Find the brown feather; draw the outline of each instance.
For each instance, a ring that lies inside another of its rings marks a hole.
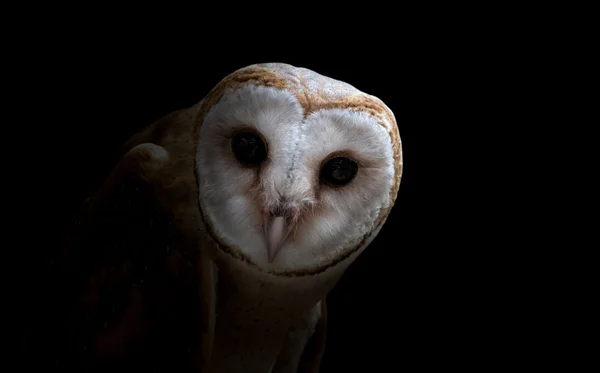
[[[67,314],[69,337],[59,354],[64,365],[74,370],[89,369],[100,371],[131,367],[138,371],[151,367],[160,371],[179,371],[187,366],[188,355],[198,343],[199,334],[193,326],[198,324],[206,331],[203,340],[212,340],[210,325],[210,309],[214,304],[214,291],[208,301],[195,301],[196,297],[212,286],[215,275],[210,271],[203,277],[202,272],[211,262],[205,255],[199,255],[197,230],[193,227],[197,204],[194,187],[189,187],[189,178],[175,174],[187,165],[184,159],[176,159],[161,146],[144,143],[135,146],[125,154],[99,190],[86,204],[77,225],[68,239],[63,258],[65,274],[73,285],[70,310]],[[200,289],[196,286],[195,273],[200,273]],[[193,176],[192,163],[188,163],[188,172]],[[204,263],[201,269],[191,263]]]

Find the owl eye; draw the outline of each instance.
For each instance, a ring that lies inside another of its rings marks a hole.
[[[335,157],[328,160],[322,167],[320,173],[320,179],[334,186],[342,186],[346,185],[352,181],[356,175],[358,170],[358,166],[356,162],[349,158],[345,157]]]
[[[241,132],[234,135],[232,139],[231,145],[233,153],[238,162],[247,165],[256,165],[264,161],[267,155],[266,145],[258,134],[251,132]]]

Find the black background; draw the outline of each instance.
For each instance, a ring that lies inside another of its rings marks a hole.
[[[383,100],[395,114],[403,144],[404,169],[397,203],[379,236],[355,263],[329,297],[329,322],[326,352],[322,368],[324,373],[364,367],[386,369],[403,359],[405,365],[418,364],[417,351],[420,355],[428,338],[429,320],[423,305],[429,294],[422,292],[428,281],[418,229],[420,211],[416,195],[416,129],[427,121],[420,113],[423,97],[429,94],[424,80],[418,77],[426,75],[425,66],[408,72],[391,53],[382,58],[357,58],[356,49],[330,49],[326,52],[279,52],[275,50],[236,49],[231,47],[182,45],[170,40],[147,39],[143,44],[135,36],[104,38],[100,36],[78,43],[75,37],[66,41],[42,43],[37,55],[44,62],[36,65],[35,77],[27,87],[27,97],[34,97],[23,113],[32,113],[24,128],[33,132],[27,144],[35,159],[35,171],[26,171],[26,178],[35,172],[36,184],[27,186],[38,196],[30,202],[36,209],[35,221],[44,223],[32,240],[41,240],[22,253],[21,279],[28,295],[39,289],[45,275],[44,269],[53,254],[56,243],[72,221],[83,200],[94,193],[115,164],[119,147],[131,136],[163,115],[195,104],[226,75],[241,67],[260,62],[282,62],[311,69],[324,75],[344,81]],[[24,219],[32,220],[31,214],[24,212]],[[26,310],[26,299],[18,303]],[[31,313],[23,312],[24,318],[31,317]]]

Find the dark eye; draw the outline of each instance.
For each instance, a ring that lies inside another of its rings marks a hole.
[[[263,141],[259,135],[251,132],[242,132],[234,135],[231,144],[232,150],[236,159],[241,163],[247,165],[256,165],[265,160],[267,153],[266,147]]]
[[[351,159],[346,157],[335,157],[328,160],[321,169],[320,174],[320,179],[334,186],[342,186],[351,182],[356,175],[358,168],[357,163]]]

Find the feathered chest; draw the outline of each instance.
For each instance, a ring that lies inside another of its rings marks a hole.
[[[328,289],[327,282],[324,278],[286,278],[262,273],[235,260],[224,253],[220,253],[216,261],[217,273],[214,342],[209,367],[209,372],[270,372],[289,339],[290,335],[299,329],[307,329],[307,321]]]

